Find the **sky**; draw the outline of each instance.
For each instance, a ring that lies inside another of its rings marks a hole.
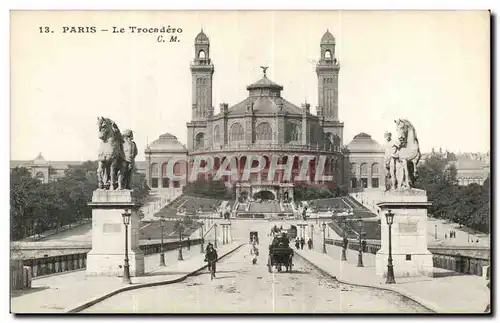
[[[11,160],[32,160],[41,152],[47,160],[95,160],[99,144],[96,121],[98,116],[110,117],[123,129],[132,129],[139,149],[138,160],[144,160],[144,146],[168,131],[186,144],[186,123],[191,119],[191,74],[189,66],[194,57],[194,39],[202,27],[211,41],[210,56],[215,66],[213,100],[216,113],[223,102],[233,105],[247,97],[246,86],[261,78],[261,65],[268,65],[267,76],[283,87],[282,96],[298,106],[306,100],[311,103],[313,113],[317,104],[317,80],[315,65],[320,53],[320,39],[327,29],[336,37],[336,55],[341,65],[339,80],[339,119],[344,122],[344,145],[358,133],[365,132],[381,143],[385,130],[395,131],[394,118],[408,118],[416,127],[422,152],[430,151],[432,147],[442,147],[451,151],[486,152],[490,146],[490,25],[488,12],[424,11],[218,11],[127,11],[13,12],[11,18]],[[100,31],[114,26],[126,28],[130,26],[183,28],[178,42],[158,43],[157,34],[114,34]],[[62,27],[95,26],[97,33],[62,33]],[[49,26],[54,33],[40,33],[39,27]]]

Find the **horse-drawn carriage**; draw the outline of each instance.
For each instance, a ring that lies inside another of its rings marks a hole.
[[[272,272],[272,267],[275,267],[278,272],[282,272],[282,267],[284,266],[287,273],[292,270],[293,264],[292,260],[294,253],[293,249],[289,246],[289,242],[288,238],[285,233],[281,238],[276,237],[273,241],[269,248],[268,268],[269,272]]]

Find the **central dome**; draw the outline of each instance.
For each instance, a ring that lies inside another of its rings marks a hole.
[[[178,141],[177,137],[169,133],[165,133],[165,134],[160,135],[158,139],[152,142],[148,147],[149,150],[154,151],[160,151],[179,152],[183,152],[187,151],[186,147],[181,143]]]
[[[379,152],[383,151],[383,150],[380,144],[374,140],[373,140],[369,134],[362,132],[355,136],[351,142],[347,145],[348,150],[352,152]]]

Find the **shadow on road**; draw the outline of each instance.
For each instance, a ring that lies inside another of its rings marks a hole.
[[[43,286],[41,287],[33,287],[29,289],[21,290],[15,290],[11,291],[11,296],[12,298],[29,294],[39,292],[37,291],[41,291],[51,288],[47,286]]]
[[[144,275],[145,276],[162,276],[179,275],[186,275],[192,273],[190,272],[151,272]]]

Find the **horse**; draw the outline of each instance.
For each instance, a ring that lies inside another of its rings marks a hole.
[[[402,163],[402,169],[404,172],[404,176],[399,176],[398,181],[398,188],[412,188],[417,176],[417,166],[421,157],[421,153],[419,147],[419,143],[414,126],[406,119],[393,120],[395,121],[397,132],[397,138],[399,142],[399,150],[398,152],[399,158]]]
[[[120,190],[123,189],[123,180],[126,163],[123,147],[123,138],[119,129],[115,122],[110,119],[102,117],[98,117],[97,123],[98,127],[98,136],[101,141],[98,153],[98,168],[97,172],[98,178],[98,189]]]

